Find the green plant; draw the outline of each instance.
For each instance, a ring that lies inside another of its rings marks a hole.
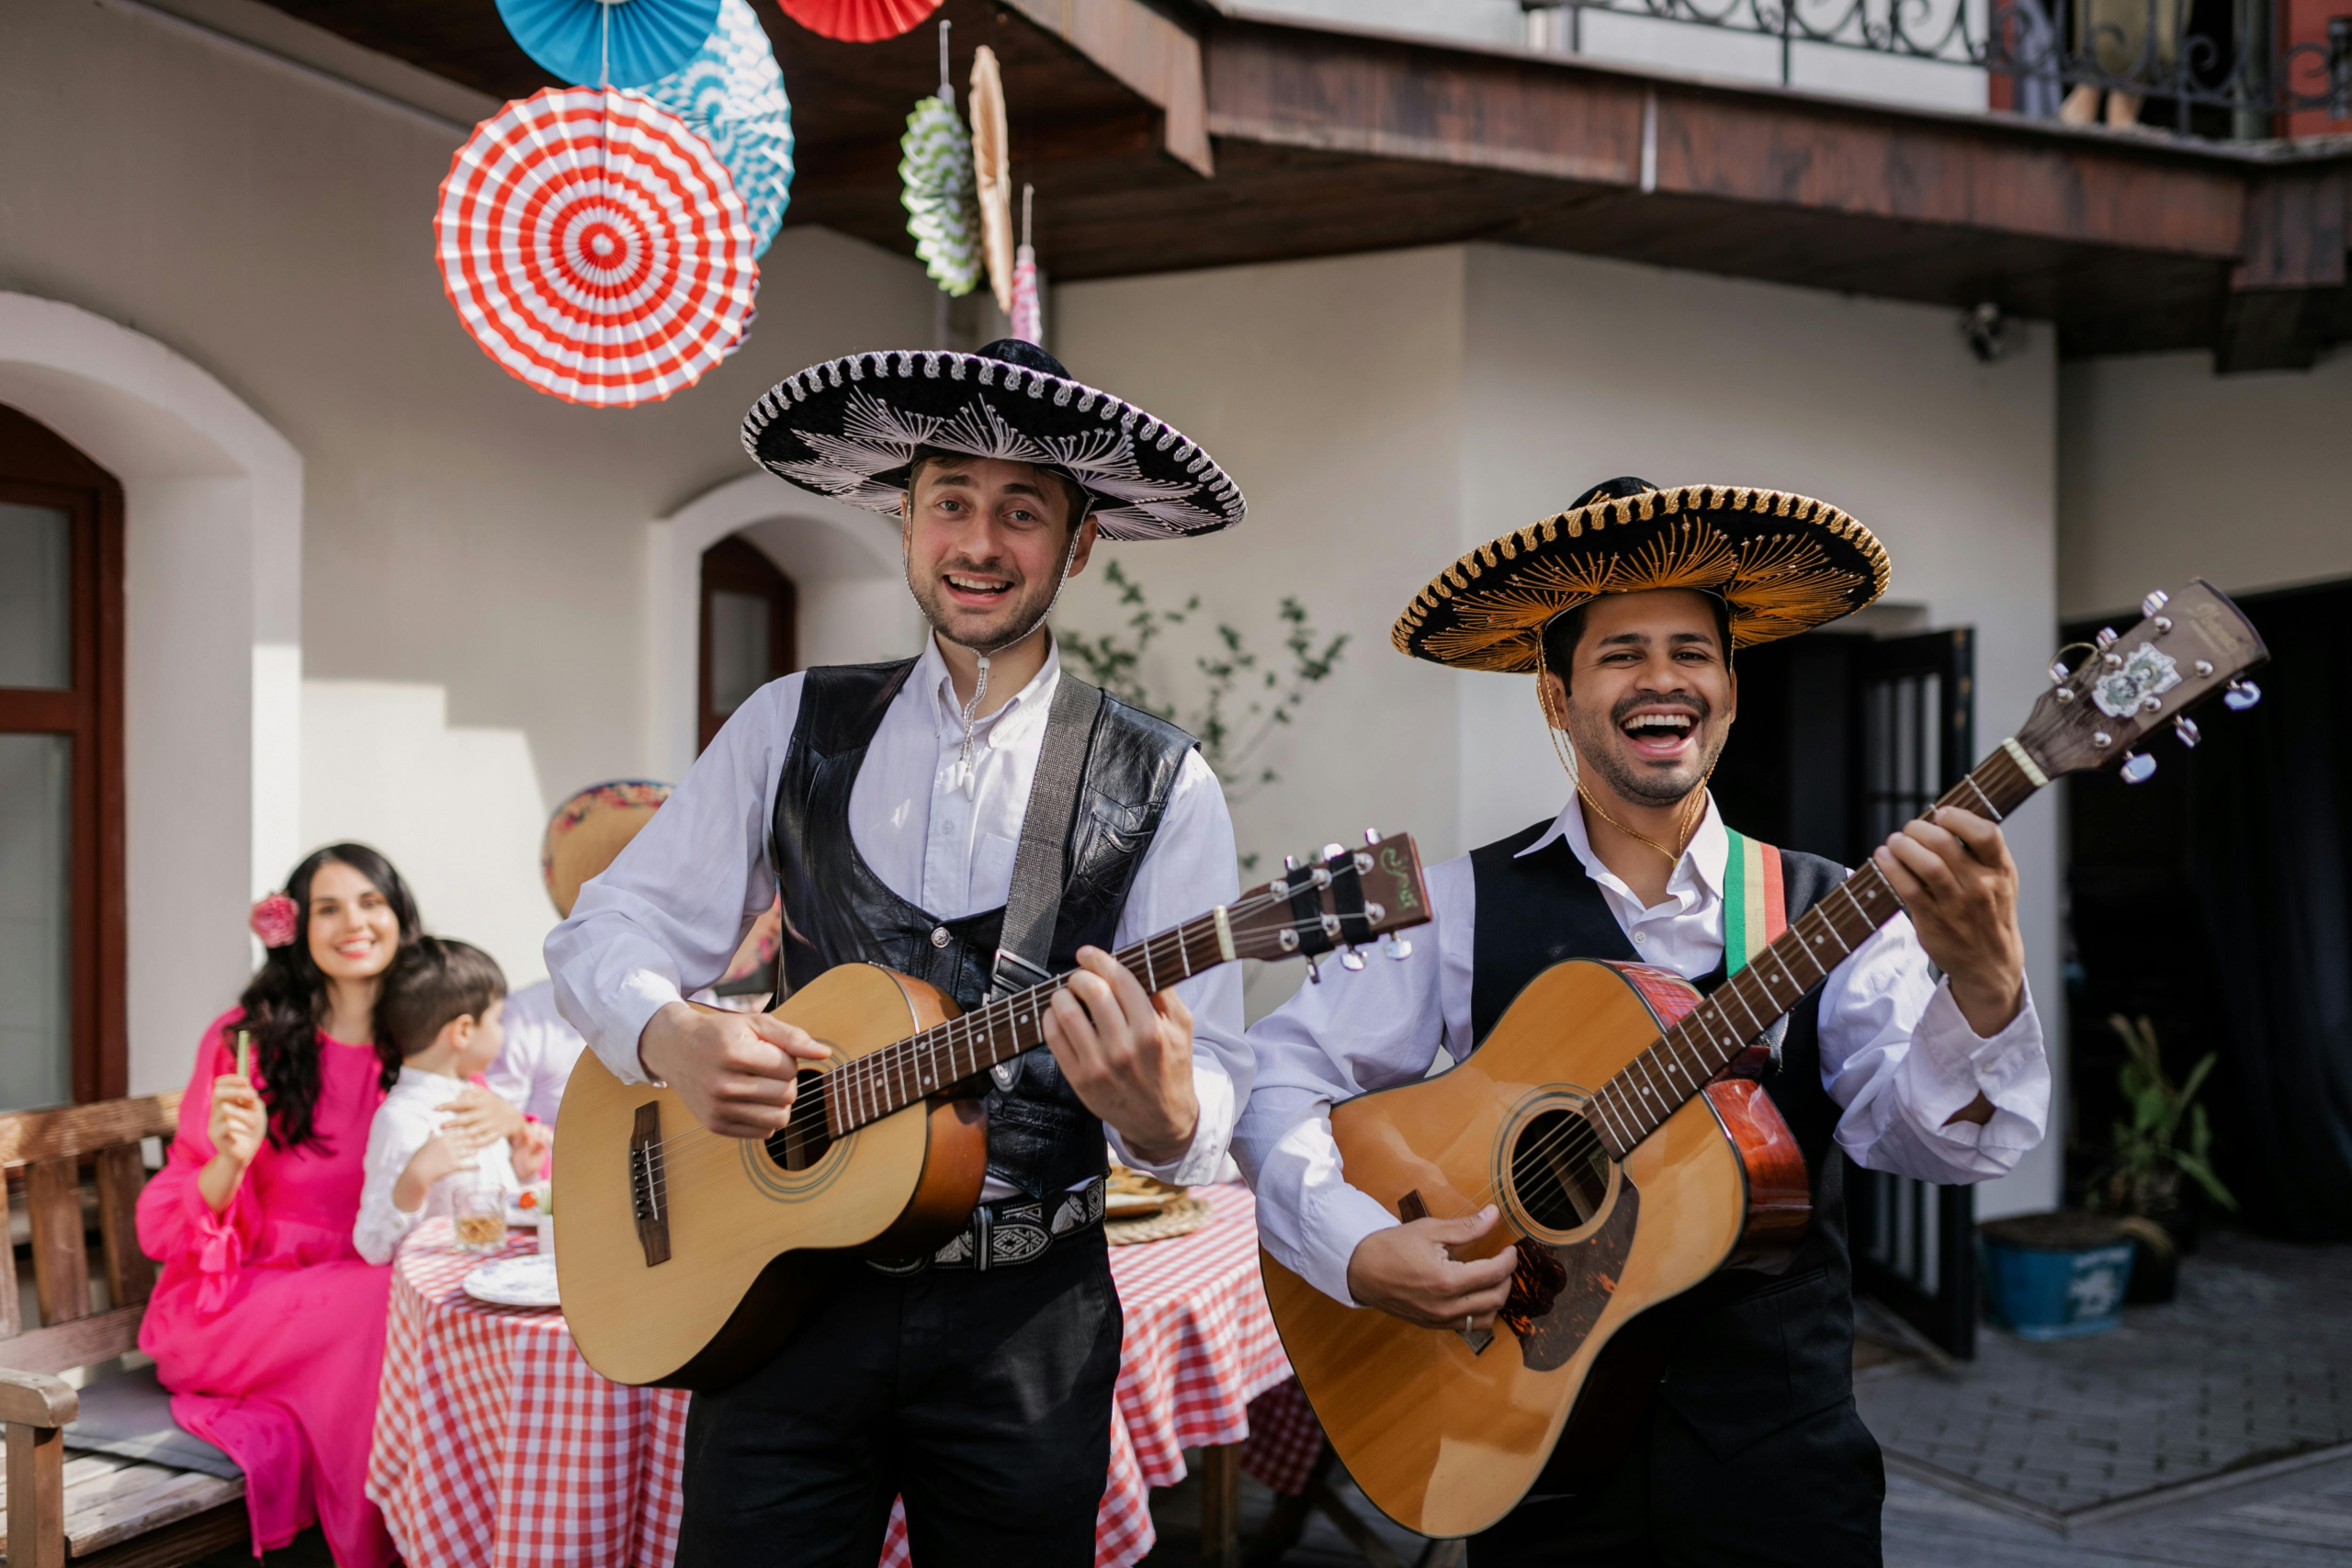
[[[2214,1201],[2233,1212],[2239,1205],[2212,1169],[2210,1156],[2211,1134],[2205,1105],[2194,1102],[2218,1057],[2209,1052],[2177,1086],[2165,1074],[2155,1032],[2148,1017],[2130,1020],[2117,1013],[2108,1022],[2126,1048],[2127,1057],[2118,1075],[2128,1117],[2114,1123],[2111,1161],[2093,1185],[2098,1206],[2120,1213],[2144,1216],[2158,1213],[2178,1202],[2181,1175],[2192,1179]],[[2186,1148],[2179,1142],[2184,1122],[2188,1130]]]
[[[1279,780],[1276,771],[1259,756],[1275,732],[1291,724],[1310,689],[1331,676],[1350,638],[1346,633],[1324,637],[1299,599],[1284,595],[1278,611],[1286,657],[1261,657],[1240,630],[1222,620],[1215,626],[1215,649],[1193,660],[1205,683],[1202,701],[1188,711],[1153,692],[1143,676],[1143,656],[1169,627],[1182,626],[1200,609],[1201,598],[1193,594],[1180,610],[1154,607],[1142,586],[1114,559],[1103,575],[1127,614],[1125,629],[1093,637],[1069,630],[1057,631],[1060,651],[1084,677],[1124,700],[1181,725],[1198,738],[1202,756],[1217,774],[1231,800],[1240,801]],[[1254,868],[1259,855],[1243,856],[1243,870]]]

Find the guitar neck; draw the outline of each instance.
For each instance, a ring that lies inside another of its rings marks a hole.
[[[1059,977],[989,1002],[967,1013],[845,1064],[824,1077],[828,1132],[838,1137],[980,1074],[1045,1042],[1041,1021],[1067,977]],[[1114,953],[1153,993],[1236,958],[1227,909],[1221,908]]]
[[[1589,1120],[1615,1158],[1621,1159],[1798,1003],[1840,963],[1902,908],[1874,861],[1867,861],[1604,1085],[1592,1099]],[[1982,761],[1938,802],[1999,823],[2047,782],[2042,771],[2013,739]]]

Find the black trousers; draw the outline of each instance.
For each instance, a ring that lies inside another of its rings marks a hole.
[[[1880,1568],[1884,1475],[1881,1452],[1849,1401],[1784,1427],[1724,1460],[1663,1400],[1654,1403],[1647,1433],[1605,1478],[1579,1495],[1528,1502],[1469,1543],[1469,1568],[1567,1565],[1577,1568],[1724,1568],[1785,1564],[1792,1568]]]
[[[894,1496],[903,1495],[913,1559],[925,1563],[1090,1568],[1108,1466],[1113,1394],[1120,1362],[1123,1320],[1100,1231],[1058,1244],[1029,1265],[987,1271],[932,1269],[901,1280],[854,1263],[841,1269],[839,1284],[766,1367],[730,1390],[693,1398],[688,1415],[678,1568],[874,1568]]]

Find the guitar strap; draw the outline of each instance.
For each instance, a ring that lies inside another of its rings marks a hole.
[[[1788,928],[1782,862],[1778,849],[1725,828],[1729,842],[1724,882],[1724,961],[1726,979],[1737,974]],[[1758,1040],[1770,1049],[1774,1067],[1778,1066],[1789,1020],[1784,1015],[1769,1025]]]
[[[1103,699],[1101,690],[1063,670],[1057,682],[1024,815],[994,962],[991,995],[999,998],[1053,978],[1048,963],[1065,884],[1067,846],[1093,729]],[[998,1067],[1001,1083],[1011,1077],[1009,1062]]]

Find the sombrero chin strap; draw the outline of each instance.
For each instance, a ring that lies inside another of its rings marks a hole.
[[[977,773],[972,762],[978,713],[988,688],[991,655],[1019,644],[1041,629],[1067,585],[1083,518],[1072,528],[1053,595],[1023,629],[984,649],[963,644],[977,656],[977,676],[972,698],[962,706],[963,733],[958,758],[956,785],[969,799],[977,795]],[[908,565],[911,592],[910,560]]]

